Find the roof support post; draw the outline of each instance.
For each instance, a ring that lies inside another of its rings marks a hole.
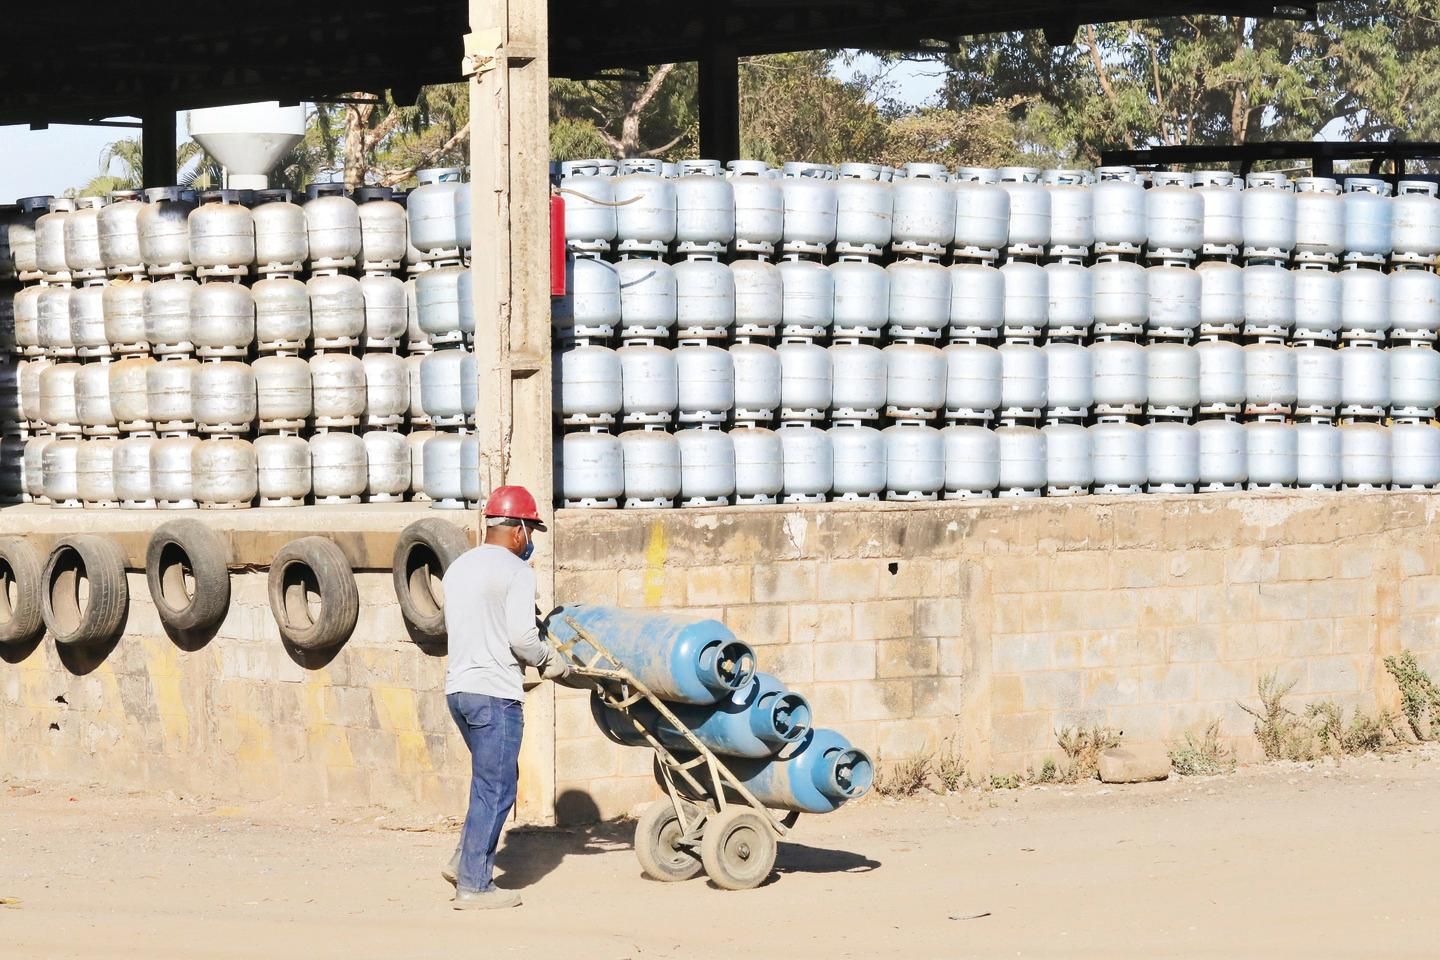
[[[142,174],[144,186],[148,188],[173,185],[177,180],[176,157],[177,153],[176,112],[170,105],[150,103],[142,113]]]
[[[740,158],[739,74],[738,56],[734,45],[718,44],[709,48],[699,61],[698,80],[699,127],[700,155],[708,159],[717,159],[723,163]]]
[[[524,485],[533,493],[543,516],[553,521],[553,465],[551,400],[550,237],[548,18],[547,0],[467,0],[471,32],[466,39],[464,69],[469,77],[473,295],[477,383],[477,424],[483,485],[487,492],[507,483]],[[554,684],[542,684],[528,692],[525,708],[527,730],[521,753],[517,814],[523,822],[549,824],[555,821],[555,755]],[[553,607],[555,562],[549,537],[539,537],[533,562],[541,611]]]

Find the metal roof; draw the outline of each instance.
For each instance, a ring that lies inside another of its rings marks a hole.
[[[262,99],[322,99],[345,91],[395,89],[401,102],[420,85],[458,79],[468,16],[468,0],[406,0],[402,3],[362,0],[342,5],[247,0],[242,20],[212,15],[209,10],[153,0],[133,0],[122,7],[87,0],[53,4],[27,3],[6,11],[7,49],[0,61],[0,123],[77,121]],[[818,48],[914,49],[927,42],[1007,29],[1045,28],[1056,41],[1065,42],[1079,23],[1202,12],[1267,16],[1276,13],[1276,3],[1247,0],[1103,0],[1091,3],[1020,0],[718,0],[698,5],[665,0],[549,0],[551,74],[581,77],[611,67],[639,67],[662,62]],[[1285,7],[1291,15],[1313,15],[1313,1]]]
[[[727,0],[694,5],[658,0],[550,0],[552,74],[565,75],[608,67],[644,65],[695,59],[713,45],[728,48],[740,56],[809,49],[865,48],[877,50],[911,50],[972,35],[1022,29],[1044,29],[1054,43],[1070,42],[1079,24],[1200,13],[1274,16],[1278,3],[1247,0],[1106,0],[1064,3],[1053,0]],[[1314,2],[1285,5],[1286,15],[1312,18]]]

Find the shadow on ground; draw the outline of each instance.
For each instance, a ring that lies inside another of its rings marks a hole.
[[[814,847],[796,843],[783,842],[779,845],[775,870],[781,874],[799,873],[804,874],[852,873],[870,872],[880,867],[881,863],[862,854],[851,851]]]
[[[520,827],[509,831],[496,856],[496,867],[501,873],[497,885],[511,889],[526,887],[538,882],[557,868],[567,857],[632,850],[635,825],[631,820],[611,820],[587,825],[549,828]],[[878,869],[882,863],[856,852],[815,847],[793,842],[780,842],[774,870],[780,875],[799,874],[861,873]],[[558,799],[557,810],[565,811],[570,822],[582,819],[587,807],[592,819],[599,813],[588,795],[572,791]]]
[[[633,838],[633,823],[625,821],[611,821],[586,827],[531,828],[525,827],[510,830],[496,855],[495,865],[500,874],[497,882],[499,886],[513,889],[533,885],[555,870],[568,857],[605,853],[629,849]]]

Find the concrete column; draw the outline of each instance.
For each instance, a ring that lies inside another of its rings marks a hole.
[[[176,113],[169,105],[151,104],[145,110],[142,116],[142,169],[143,182],[146,188],[173,185],[176,181],[177,174],[176,163],[177,144],[176,129]]]
[[[711,47],[699,62],[699,88],[698,92],[700,155],[707,159],[716,159],[723,163],[740,158],[739,78],[737,53],[734,46],[724,44]]]
[[[544,516],[553,521],[549,266],[548,13],[546,0],[468,0],[471,32],[466,41],[466,71],[470,75],[471,125],[470,147],[476,365],[478,373],[477,418],[483,480],[487,491],[505,483],[525,485],[534,495]],[[554,822],[554,700],[552,684],[542,684],[528,692],[517,815],[525,823]],[[541,612],[553,607],[554,561],[549,537],[540,537],[534,561]]]

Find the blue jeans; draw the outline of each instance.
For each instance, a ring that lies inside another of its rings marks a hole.
[[[466,892],[483,892],[491,890],[494,861],[503,824],[515,803],[518,774],[518,757],[523,731],[522,705],[519,701],[468,693],[453,693],[446,696],[449,710],[472,755],[472,777],[469,805],[461,837],[457,889]]]

